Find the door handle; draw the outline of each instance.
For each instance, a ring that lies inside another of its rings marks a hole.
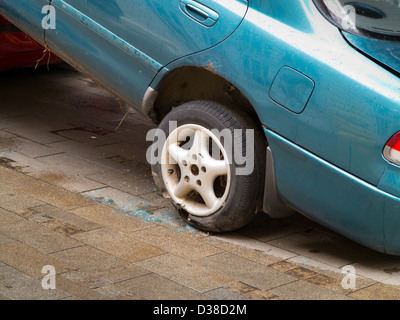
[[[218,13],[204,5],[196,1],[192,0],[180,0],[180,7],[183,12],[191,18],[197,22],[209,27],[213,26],[217,21],[219,17]]]

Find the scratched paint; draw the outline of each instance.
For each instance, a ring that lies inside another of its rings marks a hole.
[[[62,0],[53,0],[52,4],[59,8],[63,8],[65,12],[76,19],[84,24],[89,28],[101,36],[109,41],[122,50],[131,55],[139,59],[143,64],[152,69],[156,72],[160,70],[163,66],[139,50],[128,43],[99,24],[88,17],[84,15],[66,3]]]

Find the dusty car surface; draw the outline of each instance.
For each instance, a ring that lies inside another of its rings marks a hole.
[[[153,134],[154,143],[148,154],[156,184],[167,192],[184,219],[200,229],[215,232],[229,231],[245,226],[260,209],[274,217],[286,216],[294,209],[310,218],[372,249],[400,255],[400,0],[362,0],[358,1],[334,0],[172,0],[168,1],[98,0],[0,0],[0,14],[76,68],[95,79],[160,126]]]
[[[0,70],[5,70],[20,67],[35,67],[39,65],[50,63],[60,62],[61,60],[54,55],[46,54],[45,49],[43,46],[32,39],[14,26],[7,20],[0,16]]]

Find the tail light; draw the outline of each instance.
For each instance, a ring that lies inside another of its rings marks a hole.
[[[387,142],[384,148],[383,153],[384,156],[388,161],[398,165],[400,165],[400,132],[398,132]]]

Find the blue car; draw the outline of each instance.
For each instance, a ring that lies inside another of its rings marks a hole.
[[[147,136],[154,141],[147,154],[156,183],[169,196],[184,219],[197,228],[212,232],[223,232],[238,229],[248,224],[257,212],[263,211],[273,217],[284,217],[295,210],[323,225],[374,250],[395,255],[400,255],[400,0],[171,0],[167,1],[153,0],[0,0],[0,14],[77,69],[93,78],[159,126]]]

